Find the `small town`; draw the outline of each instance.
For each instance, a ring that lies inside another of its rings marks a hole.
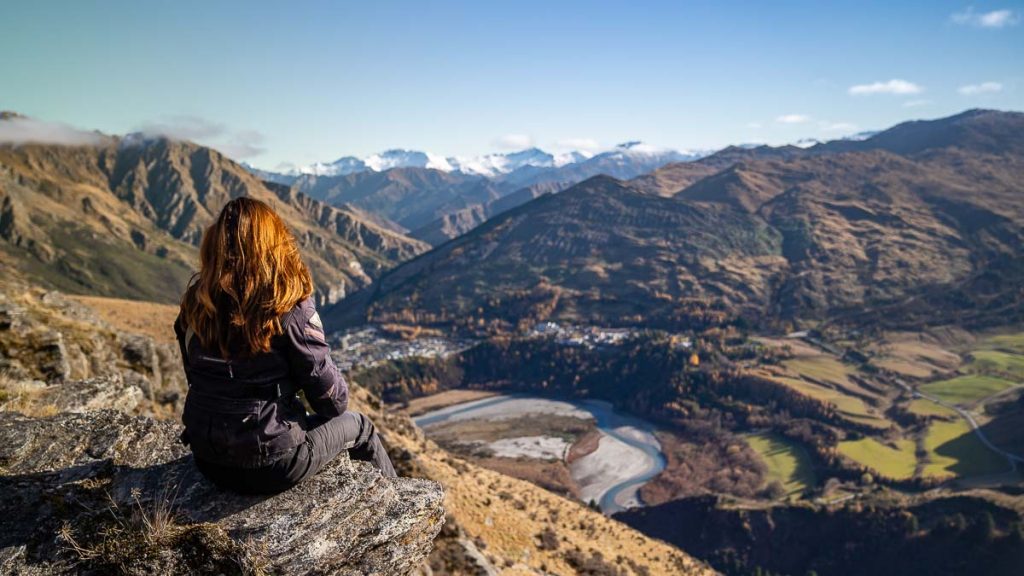
[[[528,337],[553,339],[559,344],[570,346],[580,346],[591,348],[602,346],[616,346],[639,334],[639,330],[632,328],[605,328],[594,326],[581,326],[569,324],[562,325],[552,321],[546,321],[535,324],[527,334]],[[688,338],[681,336],[673,336],[673,342],[678,348],[689,349],[692,345],[692,341]]]
[[[386,361],[397,360],[410,357],[442,358],[470,347],[474,342],[470,340],[457,340],[435,337],[418,338],[409,340],[385,337],[374,325],[336,333],[333,338],[332,357],[342,371],[348,371],[354,366],[367,367]]]

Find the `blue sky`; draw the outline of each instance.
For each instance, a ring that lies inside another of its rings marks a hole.
[[[0,26],[0,107],[42,119],[112,133],[145,130],[173,133],[218,147],[235,157],[268,168],[403,147],[450,155],[470,155],[533,144],[552,150],[607,146],[634,139],[669,148],[709,148],[744,142],[782,143],[805,137],[825,138],[887,126],[906,119],[939,117],[974,107],[1024,110],[1024,7],[1021,2],[908,1],[904,2],[567,1],[265,2],[94,2],[37,0],[5,6]]]

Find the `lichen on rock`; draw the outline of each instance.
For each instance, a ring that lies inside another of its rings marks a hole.
[[[170,573],[405,574],[421,565],[444,521],[443,490],[436,482],[416,479],[387,479],[367,463],[351,461],[343,454],[314,478],[276,496],[243,496],[220,490],[200,476],[187,449],[177,442],[177,426],[109,410],[34,418],[15,413],[0,413],[0,573],[29,575],[79,572],[142,574]]]

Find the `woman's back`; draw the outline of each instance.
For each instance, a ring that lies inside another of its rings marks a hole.
[[[302,389],[318,414],[330,417],[342,414],[347,409],[347,386],[329,357],[329,352],[311,298],[300,303],[280,320],[284,332],[271,339],[270,351],[224,359],[218,352],[204,347],[179,320],[175,325],[190,387],[183,414],[187,439],[197,456],[223,463],[248,468],[263,466],[298,446],[305,439],[306,411],[295,394]]]
[[[354,457],[372,460],[388,475],[395,474],[371,422],[361,414],[347,412],[348,387],[330,356],[330,350],[311,295],[313,280],[300,258],[294,238],[274,211],[262,202],[244,197],[229,201],[214,224],[203,235],[200,272],[186,290],[175,329],[189,386],[183,416],[185,431],[181,438],[190,446],[201,471],[216,482],[239,491],[270,492],[284,489],[316,472],[343,449]],[[315,414],[309,415],[295,394],[301,391]]]

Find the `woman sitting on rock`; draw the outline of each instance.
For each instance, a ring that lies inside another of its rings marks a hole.
[[[311,298],[313,287],[310,274],[300,257],[296,241],[278,215],[265,203],[242,196],[228,203],[204,235],[200,250],[200,270],[186,290],[175,327],[189,386],[183,414],[183,441],[190,446],[200,472],[219,486],[243,493],[272,493],[282,491],[309,477],[345,449],[352,458],[371,461],[389,478],[396,474],[371,421],[360,413],[347,411],[348,387],[330,356],[323,326]],[[309,415],[295,393],[302,391],[316,415]]]

